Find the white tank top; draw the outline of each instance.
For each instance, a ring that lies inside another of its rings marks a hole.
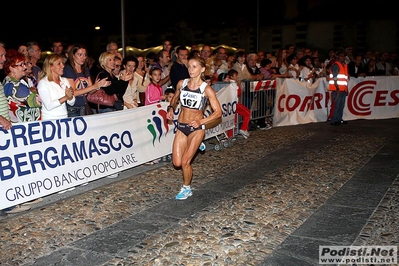
[[[199,88],[193,91],[189,89],[187,85],[188,81],[188,79],[183,80],[182,88],[180,94],[180,104],[183,106],[191,109],[202,110],[204,109],[206,105],[207,99],[204,95],[205,88],[207,84],[206,82],[203,82]]]

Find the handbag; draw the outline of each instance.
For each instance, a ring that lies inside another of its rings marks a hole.
[[[87,101],[91,103],[99,105],[110,106],[110,107],[114,106],[116,99],[117,101],[117,97],[115,94],[111,95],[109,95],[102,89],[100,89],[91,94],[87,94]]]

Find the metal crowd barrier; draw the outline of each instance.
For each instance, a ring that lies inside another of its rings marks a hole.
[[[257,80],[242,80],[241,85],[242,92],[240,96],[239,101],[251,110],[251,122],[262,118],[267,119],[268,122],[272,123],[273,119],[276,91],[276,80],[267,79],[259,81]],[[216,92],[230,84],[227,82],[217,82],[212,85],[212,87]],[[236,122],[236,128],[235,132],[239,132],[238,131],[242,122],[242,117],[237,115]]]
[[[274,113],[274,109],[276,92],[276,80],[269,80],[259,80],[261,81],[253,80],[243,80],[241,83],[242,92],[240,98],[241,103],[243,104],[251,110],[251,121],[263,118],[272,123]],[[241,122],[239,117],[238,123]]]

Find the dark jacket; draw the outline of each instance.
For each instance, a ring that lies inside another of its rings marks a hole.
[[[108,72],[105,70],[103,70],[98,73],[97,78],[98,79],[108,78],[107,79],[107,80],[112,82],[109,86],[101,88],[109,95],[117,94],[118,99],[119,100],[115,102],[115,108],[119,110],[121,109],[121,104],[123,110],[123,96],[125,93],[128,85],[128,81],[121,80],[116,77],[116,76],[112,75]],[[104,109],[109,108],[109,107],[100,105],[100,109]]]

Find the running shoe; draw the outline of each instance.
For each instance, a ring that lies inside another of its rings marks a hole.
[[[206,146],[204,142],[202,142],[199,147],[200,152],[201,151],[204,151],[206,148]]]
[[[180,191],[176,196],[175,199],[178,200],[184,200],[191,196],[192,196],[192,191],[193,190],[189,189],[182,187]]]

